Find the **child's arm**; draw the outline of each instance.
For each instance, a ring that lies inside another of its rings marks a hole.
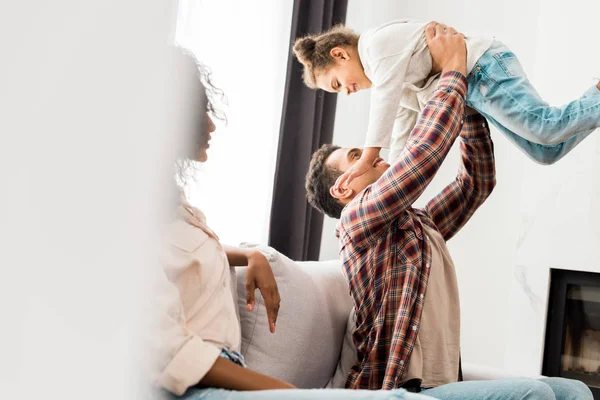
[[[445,188],[442,192],[429,202],[425,208],[438,228],[444,239],[448,240],[456,234],[470,218],[478,207],[485,201],[495,187],[496,179],[493,146],[487,122],[479,113],[466,118],[461,133],[461,147],[462,162],[456,180]]]
[[[379,60],[374,69],[374,74],[373,87],[371,88],[369,122],[364,147],[373,147],[388,148],[390,144],[391,135],[396,116],[400,107],[400,101],[402,94],[402,87],[404,83],[406,71],[410,58],[408,54],[403,53]]]
[[[413,110],[403,107],[401,107],[398,112],[393,128],[390,146],[389,158],[388,159],[390,163],[394,163],[398,158],[406,145],[409,137],[419,118],[419,113]]]
[[[345,186],[357,177],[362,175],[372,167],[373,163],[379,156],[381,148],[389,148],[395,117],[398,112],[406,70],[410,59],[405,52],[377,60],[373,69],[373,86],[371,90],[369,121],[364,149],[361,158],[354,166],[339,177],[336,183],[337,188]]]

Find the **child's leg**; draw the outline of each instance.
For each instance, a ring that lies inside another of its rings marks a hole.
[[[556,145],[543,145],[529,141],[517,135],[503,126],[492,118],[492,117],[482,112],[482,115],[499,130],[514,144],[526,154],[529,158],[538,163],[544,165],[549,165],[553,164],[565,156],[593,131],[578,136]]]
[[[469,76],[469,90],[467,103],[503,127],[502,132],[511,134],[532,145],[520,146],[524,151],[531,151],[525,147],[541,149],[534,144],[551,147],[558,145],[564,150],[570,150],[586,136],[600,126],[600,90],[595,86],[588,91],[585,96],[562,107],[552,107],[544,102],[528,80],[518,60],[511,51],[497,41],[480,59]],[[528,152],[531,157],[536,156]],[[564,144],[570,143],[570,147]]]
[[[501,124],[489,115],[482,113],[490,123],[497,127],[512,142],[534,161],[540,164],[549,165],[555,163],[567,154],[582,141],[594,131],[589,131],[566,141],[555,145],[544,145],[532,142],[527,140],[507,129]],[[600,94],[600,90],[595,86],[584,92],[583,98],[593,96]]]

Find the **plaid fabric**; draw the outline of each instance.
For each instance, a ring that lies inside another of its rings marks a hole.
[[[396,389],[408,364],[419,329],[431,262],[431,248],[422,231],[422,223],[438,230],[446,240],[450,239],[465,223],[490,194],[495,184],[495,174],[493,148],[487,123],[480,115],[464,117],[467,82],[461,73],[449,72],[441,77],[438,88],[423,111],[399,160],[377,181],[363,191],[344,208],[336,233],[340,242],[340,253],[356,310],[357,326],[354,341],[357,346],[358,360],[349,373],[346,386],[355,389]],[[462,162],[457,178],[420,211],[411,207],[432,180],[460,133]]]

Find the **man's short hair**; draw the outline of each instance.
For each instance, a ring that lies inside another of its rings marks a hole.
[[[341,147],[329,144],[325,144],[313,154],[308,172],[306,176],[306,181],[305,186],[309,203],[318,210],[333,218],[339,219],[344,206],[330,194],[330,189],[335,183],[338,177],[342,175],[341,171],[334,167],[328,166],[326,162],[329,156]]]

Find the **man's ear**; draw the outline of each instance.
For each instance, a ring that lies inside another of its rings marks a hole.
[[[350,59],[350,57],[347,51],[342,47],[335,47],[330,50],[330,55],[334,60],[339,61],[345,60],[346,61]]]
[[[354,193],[353,189],[347,188],[342,188],[344,187],[336,188],[335,185],[330,187],[330,192],[331,196],[338,200],[342,200],[342,201],[351,199]]]

